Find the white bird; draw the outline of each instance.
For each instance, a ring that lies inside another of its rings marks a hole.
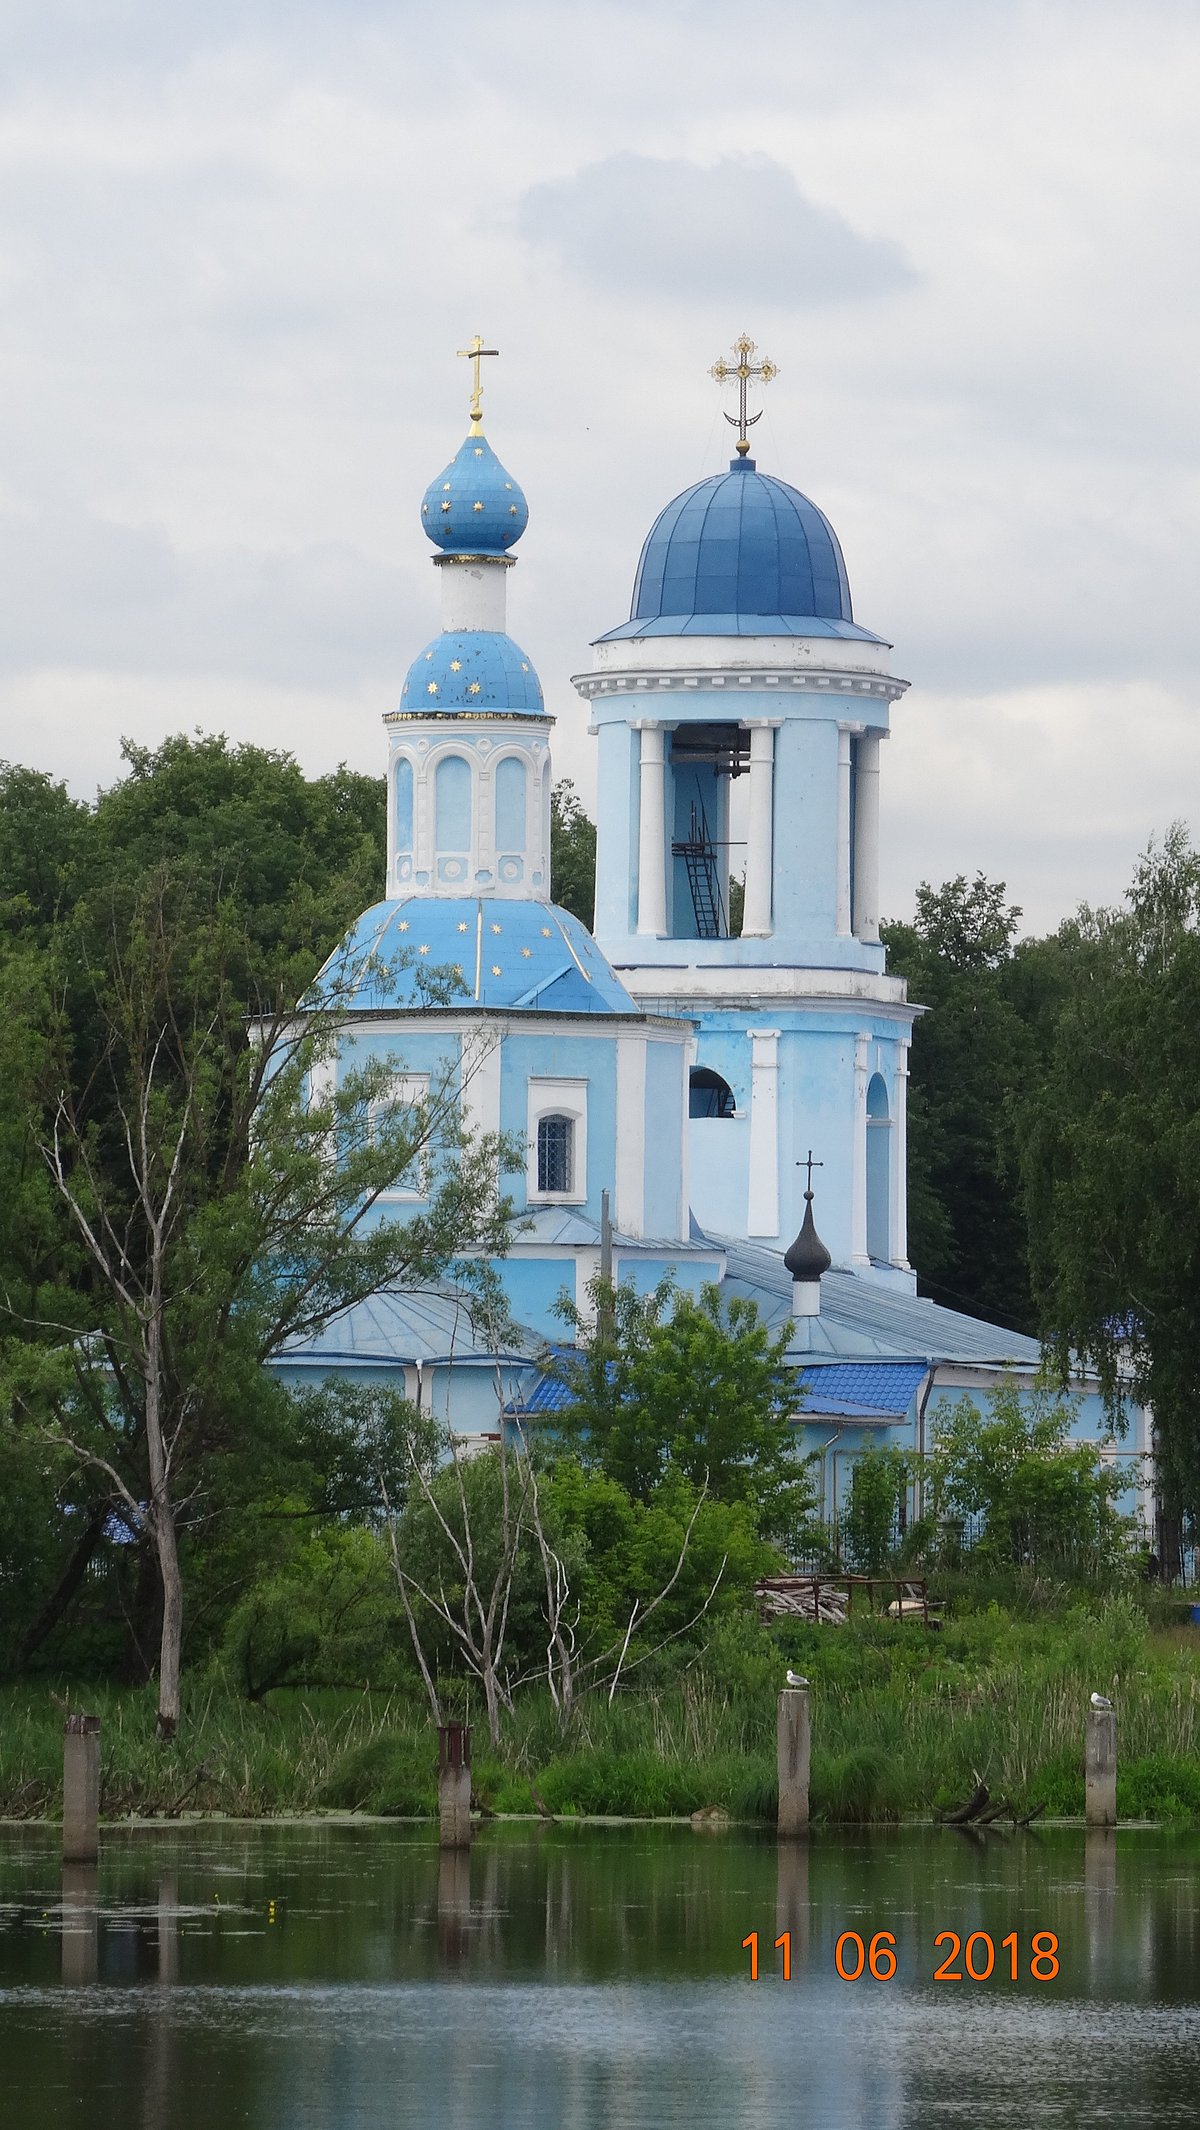
[[[1114,1707],[1111,1700],[1093,1691],[1090,1697],[1091,1705],[1095,1710],[1110,1710]]]
[[[810,1682],[806,1677],[796,1674],[789,1668],[786,1672],[786,1682],[789,1687],[794,1688],[806,1689]]]

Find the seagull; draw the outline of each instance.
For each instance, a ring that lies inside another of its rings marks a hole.
[[[794,1672],[789,1668],[786,1672],[786,1682],[789,1687],[804,1689],[808,1688],[810,1682],[807,1678]]]
[[[1109,1699],[1096,1692],[1092,1692],[1090,1699],[1092,1708],[1098,1710],[1112,1710],[1113,1702]]]

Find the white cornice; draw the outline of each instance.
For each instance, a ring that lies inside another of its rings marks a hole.
[[[594,672],[572,676],[572,684],[585,699],[677,695],[704,689],[735,697],[744,690],[799,691],[811,696],[825,693],[893,701],[902,696],[911,684],[893,676],[814,667],[800,668],[765,666],[722,670],[711,666],[665,672],[655,667],[618,673]]]

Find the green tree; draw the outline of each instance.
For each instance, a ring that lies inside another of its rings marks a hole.
[[[881,1571],[895,1547],[897,1520],[910,1478],[909,1460],[898,1450],[874,1447],[855,1457],[851,1466],[849,1499],[841,1519],[843,1548],[857,1569],[869,1574]]]
[[[1003,1565],[1037,1565],[1070,1560],[1073,1565],[1106,1566],[1123,1553],[1126,1531],[1113,1505],[1124,1484],[1122,1476],[1104,1464],[1097,1444],[1069,1439],[1080,1406],[1040,1385],[1024,1402],[1011,1376],[988,1393],[986,1417],[966,1394],[953,1404],[943,1397],[932,1412],[931,1492],[937,1512],[982,1519],[981,1550]]]
[[[1020,1188],[1017,1107],[1039,1083],[1066,979],[1063,942],[1014,942],[1019,909],[1007,903],[1005,885],[977,875],[972,882],[961,875],[937,889],[921,884],[914,923],[883,926],[891,969],[907,978],[910,998],[929,1010],[917,1019],[912,1046],[909,1110],[909,1250],[924,1292],[943,1304],[1031,1333],[1036,1327]]]
[[[594,923],[596,871],[596,827],[587,814],[571,780],[563,778],[554,785],[551,795],[551,893],[556,904],[572,913],[591,931]]]
[[[506,1248],[511,1206],[497,1196],[498,1143],[467,1140],[459,1119],[456,1075],[449,1069],[423,1102],[395,1098],[396,1057],[331,1075],[357,971],[347,972],[347,992],[310,993],[298,1013],[282,990],[274,945],[263,948],[245,911],[182,863],[109,898],[108,931],[85,922],[61,926],[50,959],[79,968],[91,1009],[82,1069],[70,1015],[52,1010],[30,1036],[44,1051],[42,1100],[29,1125],[63,1207],[86,1283],[35,1342],[23,1322],[6,1355],[13,1406],[105,1480],[153,1551],[161,1597],[159,1730],[169,1736],[178,1721],[184,1597],[179,1518],[255,1397],[266,1363],[367,1296],[450,1275],[484,1286],[486,1258]],[[428,1201],[401,1224],[378,1217],[382,1195],[418,1172],[427,1176]],[[243,999],[271,991],[273,1009],[248,1028]]]
[[[551,1353],[544,1366],[564,1384],[571,1402],[555,1417],[556,1438],[588,1468],[602,1469],[636,1500],[649,1501],[670,1469],[717,1500],[750,1503],[761,1529],[775,1535],[792,1529],[811,1509],[812,1494],[805,1465],[796,1456],[794,1417],[799,1401],[794,1373],[784,1363],[791,1327],[773,1337],[754,1303],[738,1296],[726,1301],[717,1285],[705,1285],[697,1298],[665,1279],[650,1295],[639,1295],[629,1283],[593,1285],[594,1314],[586,1316],[566,1300],[559,1309],[575,1334],[576,1347]]]
[[[1200,1296],[1195,1269],[1200,1259],[1200,1080],[1196,1060],[1196,1031],[1200,1023],[1200,857],[1178,824],[1140,860],[1122,910],[1082,911],[1071,931],[1072,987],[1060,1016],[1047,1080],[1021,1110],[1025,1199],[1044,1335],[1064,1384],[1082,1360],[1097,1368],[1112,1419],[1121,1427],[1130,1400],[1153,1407],[1160,1486],[1177,1510],[1200,1514]]]

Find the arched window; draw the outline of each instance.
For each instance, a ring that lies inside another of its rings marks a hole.
[[[526,765],[518,756],[506,756],[497,765],[495,779],[495,844],[498,852],[523,852],[526,844]]]
[[[395,848],[398,853],[410,853],[413,846],[413,769],[411,761],[402,758],[397,761],[395,771]]]
[[[709,1068],[693,1068],[689,1075],[689,1117],[729,1119],[735,1115],[736,1103],[731,1086],[718,1074]]]
[[[537,1172],[539,1192],[554,1193],[572,1192],[574,1163],[574,1120],[565,1115],[552,1114],[539,1118],[537,1129]]]
[[[465,757],[453,754],[440,761],[436,770],[435,793],[436,848],[439,853],[469,851],[471,836],[471,768]]]
[[[874,1074],[867,1088],[866,1206],[867,1250],[870,1259],[889,1261],[891,1250],[890,1217],[891,1184],[890,1171],[891,1136],[887,1091],[882,1075]]]

